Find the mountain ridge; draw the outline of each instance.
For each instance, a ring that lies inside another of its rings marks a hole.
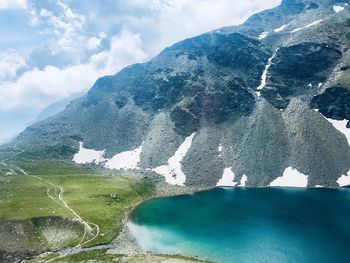
[[[97,80],[86,96],[73,102],[61,113],[49,119],[29,127],[11,144],[26,149],[28,156],[71,158],[81,149],[105,150],[104,158],[110,160],[115,156],[125,152],[130,153],[142,146],[137,165],[142,170],[155,172],[169,180],[182,173],[186,175],[185,186],[215,186],[223,176],[224,170],[230,168],[234,175],[232,179],[242,186],[263,187],[282,176],[290,166],[308,179],[302,186],[312,187],[318,185],[333,187],[341,186],[337,181],[342,175],[350,178],[350,150],[346,135],[347,127],[340,132],[331,120],[346,121],[350,126],[350,80],[349,73],[350,57],[349,44],[350,34],[347,29],[350,24],[349,2],[325,0],[311,1],[284,0],[280,6],[254,15],[240,26],[227,27],[176,43],[147,63],[129,66],[112,76],[106,76]],[[175,157],[182,144],[192,135],[191,143],[180,159]],[[342,6],[343,10],[339,12],[335,11],[334,5]]]

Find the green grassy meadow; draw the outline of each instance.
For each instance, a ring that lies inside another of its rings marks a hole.
[[[10,167],[3,167],[0,171],[0,220],[4,221],[17,220],[30,220],[34,218],[56,216],[73,219],[74,215],[57,201],[50,199],[47,193],[49,188],[50,195],[58,196],[58,191],[52,184],[60,186],[64,189],[63,197],[69,206],[79,214],[81,218],[89,223],[97,224],[100,229],[99,235],[85,246],[108,243],[119,233],[122,227],[122,221],[127,211],[136,203],[153,195],[154,187],[152,183],[142,178],[132,178],[120,175],[105,175],[90,168],[83,168],[67,162],[59,161],[33,161],[16,161],[8,164],[14,171],[17,166],[26,171],[28,175],[21,174],[15,175],[6,175],[6,171]],[[117,193],[120,199],[116,200],[111,197],[111,193]]]

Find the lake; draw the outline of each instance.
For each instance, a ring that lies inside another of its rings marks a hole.
[[[132,234],[143,249],[156,253],[175,254],[194,256],[219,262],[350,262],[350,189],[314,189],[268,188],[260,189],[238,188],[217,188],[213,190],[180,196],[154,199],[146,202],[135,210],[128,225]]]

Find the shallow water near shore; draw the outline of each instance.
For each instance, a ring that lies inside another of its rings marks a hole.
[[[131,233],[135,238],[138,244],[145,250],[157,253],[174,254],[179,254],[213,260],[217,262],[346,262],[349,258],[348,252],[350,241],[350,189],[299,189],[285,188],[271,189],[217,188],[212,190],[188,195],[154,199],[146,202],[137,208],[132,215],[128,224]]]

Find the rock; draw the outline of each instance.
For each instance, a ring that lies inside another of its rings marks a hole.
[[[119,194],[117,193],[111,193],[111,195],[110,195],[112,199],[117,200],[119,200]]]
[[[166,165],[188,136],[195,133],[192,142],[180,165],[187,178],[188,186],[214,187],[225,169],[231,167],[238,181],[245,175],[247,179],[246,186],[267,186],[289,166],[296,167],[309,176],[311,185],[316,184],[337,187],[336,180],[350,169],[349,147],[341,133],[323,118],[322,114],[329,118],[349,120],[349,75],[348,66],[350,62],[349,43],[349,5],[344,12],[334,13],[333,6],[336,0],[284,0],[279,7],[263,11],[249,18],[244,24],[212,31],[180,42],[164,50],[157,56],[146,63],[131,65],[114,75],[100,78],[85,96],[72,102],[64,111],[53,117],[29,127],[8,146],[24,148],[28,156],[38,158],[59,158],[71,160],[78,149],[79,141],[83,142],[86,149],[105,150],[105,159],[125,151],[132,151],[142,146],[138,167],[143,171],[150,171],[154,168]],[[266,72],[266,84],[260,91],[264,69],[277,49]],[[268,32],[264,39],[257,39],[262,32]],[[161,176],[152,176],[154,180],[161,181],[165,178]],[[220,144],[223,152],[217,152]],[[320,109],[315,112],[309,108]],[[283,26],[283,30],[275,30]]]

